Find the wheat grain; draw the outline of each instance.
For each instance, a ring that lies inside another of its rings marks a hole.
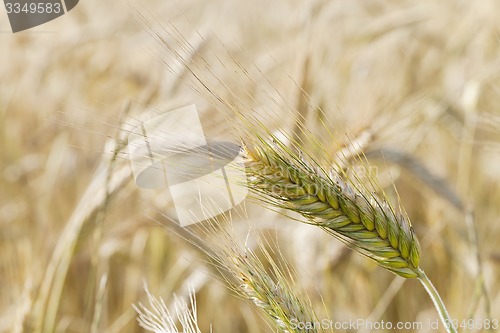
[[[245,149],[246,165],[249,176],[249,187],[278,208],[284,208],[301,214],[310,223],[320,227],[364,255],[374,260],[381,266],[405,278],[419,278],[420,246],[415,233],[406,215],[395,210],[387,201],[378,199],[374,194],[363,193],[358,186],[351,185],[338,176],[334,179],[321,169],[315,162],[307,163],[284,147],[277,139],[273,138],[276,142],[272,144],[262,140]]]

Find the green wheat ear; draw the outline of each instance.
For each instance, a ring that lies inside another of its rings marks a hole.
[[[372,259],[380,266],[405,278],[416,278],[420,276],[419,262],[420,258],[420,245],[409,220],[403,213],[399,213],[387,202],[378,198],[373,194],[362,193],[357,186],[350,185],[339,176],[330,176],[319,167],[312,167],[287,149],[274,137],[275,143],[269,143],[263,140],[245,148],[246,169],[249,177],[249,188],[276,207],[296,212],[306,218],[306,222],[320,227],[360,253]]]

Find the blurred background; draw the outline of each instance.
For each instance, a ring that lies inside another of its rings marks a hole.
[[[112,154],[123,138],[128,120],[194,103],[207,116],[203,123],[224,132],[224,114],[219,112],[215,97],[207,93],[187,68],[204,80],[210,90],[243,106],[241,112],[259,114],[270,129],[278,128],[292,134],[298,132],[297,119],[333,153],[347,143],[357,141],[378,171],[382,186],[394,197],[393,183],[420,239],[422,248],[421,265],[440,292],[453,319],[500,319],[500,190],[500,3],[494,0],[472,1],[445,0],[401,1],[378,0],[340,1],[246,1],[200,0],[135,2],[84,0],[68,14],[35,28],[12,34],[3,8],[0,22],[0,332],[141,332],[132,304],[145,301],[144,280],[152,293],[170,304],[174,294],[186,298],[189,287],[195,288],[200,329],[208,332],[275,332],[250,301],[236,297],[210,268],[202,251],[166,228],[175,212],[169,199],[152,191],[140,190],[133,182],[126,154]],[[248,204],[251,217],[238,221],[244,235],[250,223],[270,236],[297,274],[297,283],[308,295],[316,312],[339,322],[360,318],[389,322],[430,322],[438,319],[432,304],[417,281],[400,279],[350,250],[317,228],[290,221],[261,207]],[[328,132],[339,138],[330,143]],[[479,333],[483,329],[459,330]]]

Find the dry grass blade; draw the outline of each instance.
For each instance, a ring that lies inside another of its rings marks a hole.
[[[272,204],[279,208],[284,208],[301,214],[312,224],[319,226],[362,254],[374,260],[381,266],[405,278],[414,278],[419,277],[420,246],[415,233],[407,217],[403,213],[397,212],[387,201],[378,199],[374,194],[363,193],[357,186],[348,184],[338,176],[334,179],[319,167],[312,167],[299,158],[278,141],[274,144],[261,141],[246,150],[247,168],[250,178],[250,188],[270,199]]]

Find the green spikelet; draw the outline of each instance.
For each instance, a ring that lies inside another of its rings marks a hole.
[[[386,202],[377,198],[374,194],[367,195],[358,191],[340,178],[334,179],[320,171],[313,169],[291,154],[261,140],[258,145],[246,150],[246,168],[251,180],[248,186],[259,194],[272,199],[272,203],[278,207],[297,212],[307,218],[308,222],[324,229],[352,248],[375,261],[381,266],[405,278],[419,278],[419,269],[420,247],[414,231],[408,219],[402,214],[396,214],[394,209]]]

